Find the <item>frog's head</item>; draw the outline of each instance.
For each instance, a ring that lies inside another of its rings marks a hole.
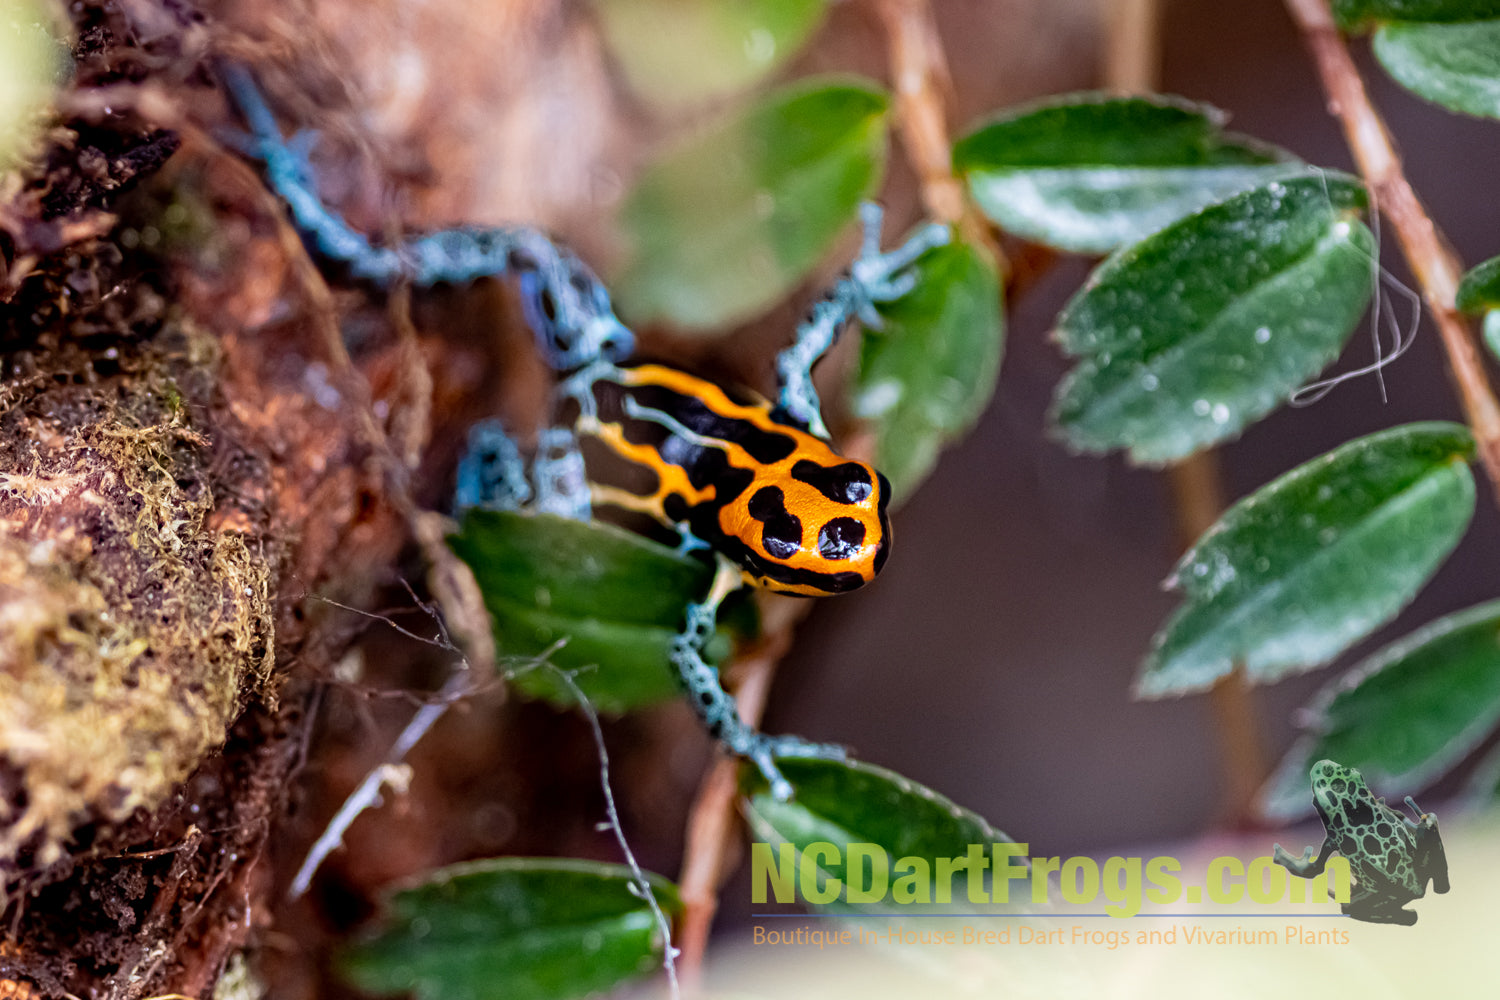
[[[1365,805],[1371,798],[1368,788],[1360,772],[1355,768],[1347,767],[1329,759],[1322,759],[1312,766],[1310,774],[1314,806],[1327,825],[1330,816],[1340,816],[1347,813],[1351,805]]]

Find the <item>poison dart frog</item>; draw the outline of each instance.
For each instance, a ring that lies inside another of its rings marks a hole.
[[[895,301],[915,288],[917,258],[950,239],[948,228],[930,223],[889,253],[879,250],[880,208],[862,205],[864,237],[860,254],[843,278],[815,304],[792,344],[777,356],[778,393],[774,403],[661,364],[626,365],[635,337],[615,315],[605,286],[578,257],[531,227],[458,228],[377,247],[321,202],[316,193],[304,138],[286,141],[247,70],[231,66],[223,68],[226,86],[251,128],[243,150],[265,162],[268,182],[286,202],[305,239],[321,254],[347,263],[351,275],[383,286],[401,278],[422,285],[508,275],[517,278],[522,305],[540,351],[560,377],[553,410],[572,416],[540,433],[529,479],[521,452],[498,421],[482,421],[471,430],[469,449],[459,467],[454,506],[522,507],[588,520],[597,504],[646,515],[676,533],[679,551],[711,554],[717,569],[705,600],[687,605],[683,629],[671,645],[670,660],[691,703],[709,730],[726,748],[755,762],[779,800],[793,793],[774,761],[789,756],[843,758],[843,748],[790,736],[769,737],[746,725],[703,652],[725,597],[742,584],[805,597],[852,591],[873,579],[890,553],[889,484],[870,464],[840,456],[830,443],[810,371],[853,317],[878,328],[877,305]],[[579,439],[595,442],[635,472],[633,486],[591,481]]]
[[[1415,925],[1419,915],[1403,907],[1424,895],[1430,879],[1437,894],[1450,890],[1446,859],[1435,815],[1422,812],[1409,795],[1404,802],[1419,818],[1415,821],[1387,806],[1384,799],[1373,796],[1359,771],[1324,758],[1312,766],[1310,773],[1314,805],[1327,833],[1321,849],[1307,848],[1300,858],[1294,858],[1278,844],[1274,845],[1274,860],[1299,877],[1312,878],[1322,874],[1330,855],[1336,851],[1348,860],[1354,881],[1349,900],[1341,905],[1342,912],[1362,921]]]

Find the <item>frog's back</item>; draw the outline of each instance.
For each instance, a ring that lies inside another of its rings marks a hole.
[[[817,596],[852,591],[875,577],[889,552],[888,481],[867,464],[838,455],[827,442],[799,427],[782,422],[770,403],[747,392],[732,394],[720,386],[674,369],[649,364],[611,368],[590,382],[593,420],[583,422],[585,431],[644,476],[629,491],[600,494],[606,502],[622,502],[668,526],[687,524],[694,537],[741,566],[748,583],[783,593]]]
[[[1400,815],[1375,798],[1358,770],[1325,760],[1315,764],[1310,774],[1315,805],[1329,837],[1334,840],[1337,850],[1349,861],[1355,877],[1362,882],[1377,881],[1404,888],[1415,897],[1422,894],[1413,863],[1415,839]]]

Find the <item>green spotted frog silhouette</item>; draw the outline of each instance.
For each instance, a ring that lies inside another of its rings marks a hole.
[[[1410,901],[1424,896],[1429,878],[1436,893],[1445,893],[1450,889],[1446,858],[1435,815],[1422,812],[1409,795],[1404,802],[1419,818],[1415,821],[1387,806],[1384,799],[1374,797],[1358,770],[1324,758],[1312,766],[1310,773],[1314,805],[1327,833],[1321,849],[1307,848],[1300,858],[1294,858],[1277,843],[1274,847],[1274,860],[1302,879],[1320,876],[1330,855],[1336,851],[1348,860],[1354,883],[1348,901],[1342,904],[1342,911],[1355,919],[1378,923],[1415,924],[1419,915],[1404,908]]]

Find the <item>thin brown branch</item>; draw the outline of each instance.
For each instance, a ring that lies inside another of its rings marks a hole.
[[[1466,418],[1477,441],[1479,457],[1500,501],[1500,409],[1485,372],[1468,324],[1453,302],[1463,267],[1425,210],[1407,180],[1384,123],[1370,101],[1361,78],[1325,0],[1286,0],[1286,5],[1312,53],[1331,111],[1342,123],[1348,143],[1376,208],[1389,220],[1423,292],[1443,344]]]
[[[1250,687],[1238,667],[1215,684],[1209,695],[1221,759],[1221,821],[1233,827],[1243,824],[1251,815],[1253,799],[1269,768],[1259,739],[1256,708]],[[1151,92],[1159,88],[1160,66],[1159,28],[1161,19],[1160,0],[1114,0],[1105,4],[1107,37],[1103,75],[1106,88],[1123,93]],[[1171,495],[1179,551],[1186,549],[1214,524],[1227,506],[1218,453],[1206,449],[1166,469],[1166,476]]]
[[[922,202],[927,214],[936,221],[956,226],[969,244],[986,248],[1004,271],[1004,258],[989,226],[967,197],[962,179],[953,173],[951,141],[947,123],[947,109],[952,89],[946,58],[928,0],[875,0],[874,6],[888,38],[888,56],[896,99],[896,116],[905,153],[917,175]]]
[[[1161,19],[1160,0],[1101,0],[1107,16],[1103,75],[1107,88],[1129,94],[1154,91],[1159,85],[1160,63],[1159,27]]]
[[[1270,769],[1259,736],[1258,714],[1251,687],[1238,664],[1232,672],[1218,681],[1209,693],[1220,755],[1221,791],[1220,822],[1231,827],[1243,826],[1254,814],[1254,798]],[[1180,551],[1187,549],[1213,525],[1226,507],[1221,469],[1217,452],[1206,449],[1169,468],[1166,473],[1171,495]]]
[[[398,338],[400,369],[395,400],[390,413],[390,437],[397,453],[409,471],[416,471],[430,440],[432,421],[433,380],[422,351],[419,337],[411,317],[411,290],[409,282],[401,282],[391,293],[388,313]]]

